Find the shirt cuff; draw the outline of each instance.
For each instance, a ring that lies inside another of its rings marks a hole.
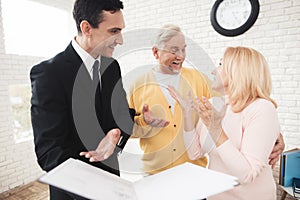
[[[143,126],[148,126],[148,124],[144,121],[143,116],[144,115],[140,115],[140,116],[135,117],[135,120],[138,125]]]

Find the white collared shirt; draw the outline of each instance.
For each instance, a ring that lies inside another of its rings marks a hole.
[[[76,41],[74,36],[73,40],[72,38],[72,43],[71,43],[73,47],[82,60],[87,69],[88,73],[89,72],[91,79],[93,79],[93,65],[96,60],[98,60],[100,64],[101,62],[101,57],[99,56],[95,59],[81,47],[79,45]],[[98,69],[99,77],[101,77],[100,71],[100,66]],[[101,84],[101,78],[100,79],[100,86]]]

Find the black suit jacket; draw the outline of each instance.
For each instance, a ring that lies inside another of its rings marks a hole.
[[[119,175],[119,170],[117,157],[117,153],[123,148],[131,133],[133,125],[132,118],[134,114],[134,110],[129,109],[126,99],[126,95],[122,85],[120,68],[118,62],[112,58],[101,57],[101,83],[102,88],[100,98],[102,102],[96,102],[97,106],[95,108],[95,92],[93,89],[91,79],[81,59],[70,43],[66,50],[57,55],[53,58],[45,61],[37,65],[32,68],[30,74],[32,90],[31,109],[32,124],[34,133],[35,151],[37,156],[38,162],[42,169],[49,171],[70,157],[81,160],[112,173]],[[100,141],[111,128],[120,128],[122,132],[121,135],[123,139],[111,157],[103,162],[89,163],[88,159],[79,156],[80,151],[94,150]]]

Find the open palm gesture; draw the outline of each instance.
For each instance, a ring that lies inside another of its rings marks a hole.
[[[168,86],[168,88],[167,88],[171,96],[178,102],[181,107],[183,112],[186,113],[190,113],[193,109],[194,105],[193,98],[191,96],[191,92],[188,92],[187,97],[183,97],[173,86]]]
[[[106,159],[113,154],[115,148],[118,141],[119,141],[121,132],[120,129],[111,129],[106,135],[100,142],[97,148],[94,150],[86,152],[82,152],[81,151],[80,156],[84,156],[89,159],[90,162],[95,162],[102,161]]]

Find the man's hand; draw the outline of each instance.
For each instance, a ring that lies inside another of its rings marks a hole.
[[[285,147],[285,145],[282,134],[280,133],[279,137],[278,137],[271,153],[269,157],[269,166],[270,164],[273,169],[276,163],[279,159],[281,154],[283,151]]]
[[[193,110],[193,98],[191,96],[191,92],[189,91],[187,95],[187,97],[183,97],[173,86],[168,86],[168,88],[167,88],[171,96],[178,102],[181,107],[184,114],[186,114],[190,115],[192,110]]]
[[[142,114],[143,114],[143,118],[146,123],[147,124],[153,127],[163,127],[167,126],[170,122],[165,120],[166,119],[159,118],[155,116],[149,108],[149,107],[146,103],[143,107]]]
[[[96,150],[87,152],[82,152],[81,151],[80,156],[84,156],[89,159],[90,162],[95,162],[102,161],[106,159],[113,154],[115,148],[120,138],[121,131],[119,130],[121,129],[111,129],[106,135],[100,142]]]

